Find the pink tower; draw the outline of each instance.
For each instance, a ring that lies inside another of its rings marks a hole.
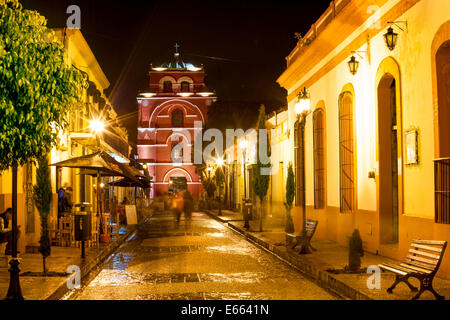
[[[153,185],[151,193],[152,197],[187,188],[197,200],[202,190],[200,178],[196,173],[192,157],[192,152],[194,144],[194,135],[198,128],[203,128],[206,122],[207,109],[216,98],[213,92],[209,91],[204,82],[205,74],[203,67],[196,67],[192,64],[183,62],[178,51],[179,45],[175,44],[176,51],[172,61],[159,67],[151,67],[150,73],[150,87],[148,92],[140,93],[137,98],[138,106],[138,125],[137,142],[138,162],[147,166],[150,175],[153,179]]]

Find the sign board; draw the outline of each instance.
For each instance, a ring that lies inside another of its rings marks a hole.
[[[130,225],[137,224],[137,220],[136,207],[135,205],[126,205],[125,208],[127,221],[127,225]]]

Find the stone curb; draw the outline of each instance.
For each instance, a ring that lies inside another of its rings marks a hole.
[[[225,224],[233,230],[245,237],[249,241],[258,245],[290,264],[319,285],[332,293],[344,298],[354,300],[373,300],[369,296],[339,280],[330,273],[317,267],[316,265],[303,256],[290,254],[289,252],[281,250],[277,247],[257,237],[251,233],[224,220],[212,213],[205,210],[204,212],[209,216]]]
[[[120,236],[118,240],[110,243],[111,244],[104,248],[100,252],[95,258],[91,259],[81,266],[80,270],[81,274],[81,280],[85,279],[89,274],[93,270],[102,263],[129,238],[132,234],[138,230],[140,224],[144,224],[151,218],[153,214],[145,218],[142,222],[127,229],[126,233]],[[43,300],[58,300],[62,298],[66,293],[70,291],[67,286],[68,275],[62,284],[51,294]]]

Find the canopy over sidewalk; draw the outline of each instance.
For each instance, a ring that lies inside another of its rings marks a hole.
[[[121,176],[134,181],[139,182],[136,176],[137,174],[142,175],[139,171],[126,164],[119,163],[105,151],[99,151],[92,154],[81,156],[51,164],[50,166],[75,168],[84,169],[86,170],[81,173],[94,176],[98,174],[102,176]]]

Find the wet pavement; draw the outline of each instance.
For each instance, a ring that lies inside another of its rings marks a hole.
[[[203,213],[194,213],[191,223],[182,219],[178,226],[170,214],[159,213],[155,215],[145,224],[107,260],[95,277],[71,298],[81,300],[232,300],[325,300],[337,298],[332,295],[271,254],[245,240],[242,236]]]

